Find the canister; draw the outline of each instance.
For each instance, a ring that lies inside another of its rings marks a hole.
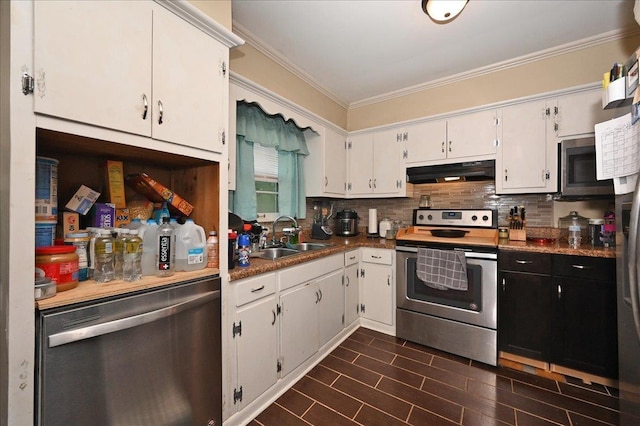
[[[604,223],[604,219],[589,219],[589,226],[588,224],[589,232],[589,238],[590,242],[593,247],[602,247],[604,244],[602,238],[603,227]]]
[[[58,292],[72,289],[78,286],[78,257],[75,246],[61,245],[57,246],[40,247],[36,248],[36,257],[35,259],[36,267],[42,270],[45,276],[56,282],[56,287]]]

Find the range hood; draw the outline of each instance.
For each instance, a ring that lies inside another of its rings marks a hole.
[[[467,181],[483,181],[495,179],[495,160],[485,160],[481,161],[476,161],[430,166],[412,167],[407,169],[407,181],[414,184],[427,183],[431,183],[466,180]]]

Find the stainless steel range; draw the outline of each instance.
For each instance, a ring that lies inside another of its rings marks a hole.
[[[413,219],[413,226],[400,231],[396,237],[397,275],[397,336],[401,338],[492,365],[497,365],[497,211],[488,209],[473,210],[415,209]]]

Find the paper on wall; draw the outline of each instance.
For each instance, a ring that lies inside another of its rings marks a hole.
[[[595,125],[596,151],[596,176],[598,180],[626,177],[636,174],[640,171],[640,124],[632,124],[632,118],[630,113],[618,118],[601,123]]]

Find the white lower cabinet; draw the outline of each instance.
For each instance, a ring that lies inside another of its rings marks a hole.
[[[359,316],[359,283],[358,279],[359,271],[359,250],[353,250],[345,253],[344,285],[345,289],[345,326],[348,326],[354,322]]]
[[[278,379],[278,361],[277,332],[278,328],[277,301],[275,294],[276,284],[276,273],[269,273],[239,281],[235,284],[237,308],[232,330],[237,356],[237,378],[233,396],[234,402],[238,409],[242,409],[276,383]]]
[[[390,326],[394,325],[395,300],[394,296],[395,280],[394,250],[383,249],[363,248],[361,252],[360,295],[360,313],[361,317],[383,324]]]
[[[343,268],[333,272],[320,279],[317,284],[320,296],[318,304],[319,348],[328,342],[342,330],[345,324],[344,317],[345,292],[343,285]]]
[[[285,376],[316,352],[319,346],[319,334],[317,308],[319,297],[317,282],[310,282],[280,295],[281,315],[281,347],[282,375]]]

